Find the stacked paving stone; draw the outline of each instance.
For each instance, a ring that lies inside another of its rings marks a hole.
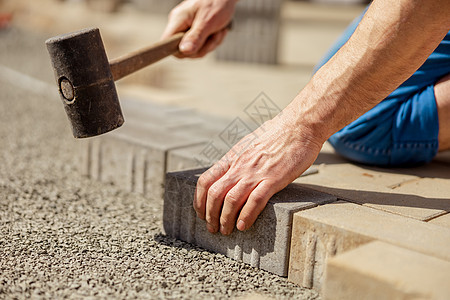
[[[217,49],[216,54],[217,59],[227,61],[236,61],[252,63],[276,64],[278,59],[278,50],[280,26],[281,21],[280,15],[282,0],[247,0],[237,2],[236,10],[233,22],[233,29],[228,35],[223,44]]]
[[[295,182],[318,191],[334,195],[340,200],[331,204],[297,213],[294,215],[289,272],[289,279],[299,285],[321,291],[326,299],[385,299],[414,297],[432,299],[448,299],[450,295],[447,276],[450,264],[450,163],[449,152],[439,155],[431,164],[417,168],[389,170],[352,165],[336,156],[332,156],[332,150],[326,146],[317,160],[319,173],[314,176],[299,178]]]

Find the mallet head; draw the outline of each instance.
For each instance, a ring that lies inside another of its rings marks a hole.
[[[67,115],[71,123],[74,137],[79,138],[91,137],[105,133],[121,126],[124,122],[113,77],[100,34],[98,28],[92,28],[51,38],[46,43],[51,59],[60,93]]]

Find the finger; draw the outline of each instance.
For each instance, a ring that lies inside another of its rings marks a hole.
[[[240,180],[226,195],[224,201],[222,210],[220,218],[220,232],[225,235],[228,235],[232,233],[236,223],[236,219],[242,207],[247,200],[249,195],[256,185],[255,183],[246,181],[244,180]]]
[[[187,31],[180,44],[179,48],[181,53],[187,56],[195,55],[204,45],[209,36],[214,33],[218,29],[215,29],[211,21],[205,21],[203,17],[197,16],[193,21],[191,28]]]
[[[166,39],[170,37],[176,33],[186,31],[189,27],[189,23],[185,20],[187,19],[180,18],[176,18],[178,19],[170,20],[166,28],[161,37],[161,40]]]
[[[266,205],[268,201],[274,194],[273,186],[266,181],[262,181],[250,194],[247,201],[243,207],[239,215],[237,223],[237,230],[244,231],[250,228],[256,220],[258,216],[262,211]]]
[[[191,10],[186,5],[187,2],[183,2],[176,7],[170,12],[167,25],[160,39],[166,39],[174,34],[179,32],[183,32],[189,29],[192,24],[194,16],[189,11]]]
[[[195,54],[190,56],[192,58],[198,58],[203,57],[210,52],[214,50],[222,43],[228,32],[228,31],[229,30],[225,29],[217,33],[210,36],[203,47]]]
[[[219,231],[220,217],[221,212],[224,199],[229,190],[235,186],[238,180],[234,177],[228,176],[225,174],[209,188],[207,195],[206,208],[206,216],[207,228],[211,233],[215,233]]]
[[[213,166],[202,174],[197,182],[196,190],[194,195],[193,206],[197,214],[197,217],[204,220],[205,216],[207,195],[210,186],[224,175],[228,169],[228,166],[223,162],[219,161]]]

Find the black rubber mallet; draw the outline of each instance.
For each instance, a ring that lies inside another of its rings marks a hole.
[[[118,80],[161,59],[176,53],[184,33],[179,33],[166,40],[162,41],[151,46],[109,61],[106,54],[99,30],[95,27],[55,37],[45,41],[50,55],[61,98],[72,127],[74,138],[85,138],[102,134],[120,127],[124,122],[114,81]]]

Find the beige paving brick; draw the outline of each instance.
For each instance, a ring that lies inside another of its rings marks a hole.
[[[328,261],[323,292],[324,299],[434,299],[450,299],[450,294],[449,276],[450,272],[450,262],[382,242],[376,241],[334,257]]]
[[[322,282],[326,259],[340,253],[354,248],[373,240],[379,240],[387,242],[445,260],[450,261],[450,229],[413,219],[385,212],[356,204],[340,201],[335,203],[329,204],[304,211],[295,214],[292,235],[289,274],[289,279],[294,282],[303,286],[320,290]]]
[[[313,176],[301,178],[294,181],[313,189],[332,194],[342,199],[361,204],[381,210],[417,219],[422,220],[426,220],[442,214],[450,210],[450,201],[445,200],[450,193],[444,186],[450,187],[450,180],[437,178],[435,179],[423,178],[410,174],[406,174],[385,169],[369,168],[362,166],[346,163],[337,163],[336,164],[323,164],[318,166],[320,171],[317,176]],[[416,192],[409,187],[419,181],[420,185]],[[436,188],[430,189],[425,186],[429,184]],[[326,163],[326,159],[322,159]]]
[[[429,199],[437,199],[435,200],[443,203],[439,206],[447,211],[450,211],[450,179],[438,178],[422,178],[415,181],[409,181],[402,184],[395,188],[395,192],[399,193],[411,195],[415,195]],[[450,173],[450,167],[449,170]],[[438,204],[435,205],[438,206]]]
[[[450,213],[447,213],[447,214],[440,216],[436,218],[430,220],[429,223],[430,223],[441,226],[445,227],[450,229]]]

